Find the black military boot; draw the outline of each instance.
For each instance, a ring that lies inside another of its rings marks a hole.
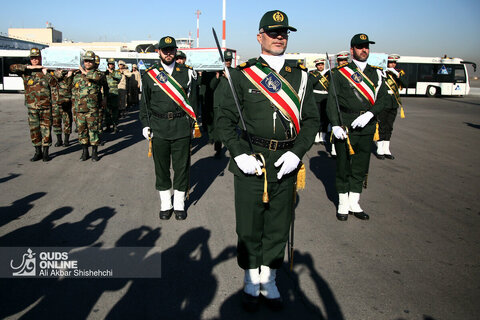
[[[49,148],[48,146],[44,146],[43,149],[43,162],[48,162],[50,160],[49,153]]]
[[[92,145],[92,155],[91,160],[94,162],[101,160],[100,159],[98,156],[97,152],[98,150],[98,146],[94,145],[93,147]]]
[[[62,134],[56,134],[57,140],[56,145],[55,143],[55,147],[59,147],[63,145],[62,136]]]
[[[88,145],[86,144],[82,144],[82,154],[80,159],[81,161],[85,161],[89,158]]]
[[[70,145],[69,142],[69,138],[70,134],[65,134],[64,142],[63,146],[66,147],[68,147]]]
[[[42,156],[42,151],[41,146],[35,146],[35,152],[34,156],[29,160],[33,162],[35,161],[39,161],[38,160],[42,159],[43,155]]]

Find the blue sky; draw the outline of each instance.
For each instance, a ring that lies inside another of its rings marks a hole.
[[[356,33],[366,33],[376,44],[371,47],[374,52],[397,53],[401,55],[440,56],[446,54],[480,62],[480,0],[449,0],[355,1],[344,0],[341,6],[338,1],[289,0],[279,1],[227,0],[227,47],[236,49],[244,58],[259,55],[259,46],[256,41],[259,20],[266,11],[279,9],[287,13],[291,25],[299,30],[290,37],[287,52],[324,52],[335,53],[348,48],[351,37]],[[177,37],[188,37],[190,31],[195,38],[196,32],[196,10],[200,9],[200,46],[205,47],[215,46],[210,27],[214,27],[221,38],[222,0],[142,1],[36,1],[3,1],[0,16],[0,32],[7,33],[9,27],[41,28],[45,26],[46,21],[50,21],[56,29],[62,31],[63,37],[79,41],[124,41],[150,39],[158,39],[165,35]],[[396,5],[385,4],[391,2]]]

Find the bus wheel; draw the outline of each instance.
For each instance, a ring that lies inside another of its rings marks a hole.
[[[429,97],[434,97],[437,93],[437,87],[433,86],[428,86],[426,91],[426,95]]]

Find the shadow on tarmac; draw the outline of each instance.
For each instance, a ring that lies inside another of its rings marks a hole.
[[[479,124],[475,124],[467,122],[463,122],[468,126],[476,129],[480,129],[480,125]]]
[[[3,183],[18,177],[22,174],[10,173],[9,174],[9,175],[5,177],[1,178],[0,179],[0,183]]]
[[[30,203],[46,195],[46,192],[37,192],[15,201],[9,206],[4,206],[0,207],[0,227],[7,224],[12,221],[19,218],[25,214],[35,206]]]
[[[242,290],[229,297],[222,305],[220,309],[220,319],[306,319],[345,320],[341,309],[328,284],[315,269],[312,257],[309,253],[302,253],[295,250],[294,272],[290,272],[288,263],[284,264],[282,269],[278,270],[277,275],[277,285],[284,301],[284,308],[279,312],[271,311],[263,302],[258,312],[252,313],[248,313],[241,308]],[[303,292],[300,286],[299,276],[303,274],[308,274],[315,285],[318,295],[321,299],[320,303],[314,304]],[[324,312],[317,305],[319,304],[323,306]]]
[[[324,186],[327,196],[330,201],[336,205],[338,205],[338,194],[335,187],[336,163],[333,159],[329,157],[328,153],[324,151],[318,151],[318,156],[312,157],[310,160],[310,169],[321,182]]]

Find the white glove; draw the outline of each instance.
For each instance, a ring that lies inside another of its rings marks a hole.
[[[399,76],[399,72],[397,71],[393,68],[387,68],[387,71],[389,71],[396,75],[397,79]]]
[[[288,151],[285,153],[274,163],[275,167],[279,167],[281,164],[282,166],[279,171],[276,178],[281,179],[283,175],[289,174],[297,168],[300,161],[300,158],[292,152]]]
[[[332,129],[334,135],[337,139],[342,140],[347,138],[347,135],[345,131],[342,127],[338,126],[333,126]]]
[[[253,156],[244,153],[240,155],[235,157],[234,159],[236,163],[240,170],[246,174],[253,174],[262,175],[261,166],[263,166],[263,163],[258,160]]]
[[[352,128],[358,128],[356,127],[362,128],[366,126],[367,124],[373,117],[374,116],[372,112],[368,111],[367,112],[357,117],[351,124]]]
[[[149,138],[153,138],[153,132],[151,132],[150,127],[144,127],[142,131],[143,136],[148,140]]]

